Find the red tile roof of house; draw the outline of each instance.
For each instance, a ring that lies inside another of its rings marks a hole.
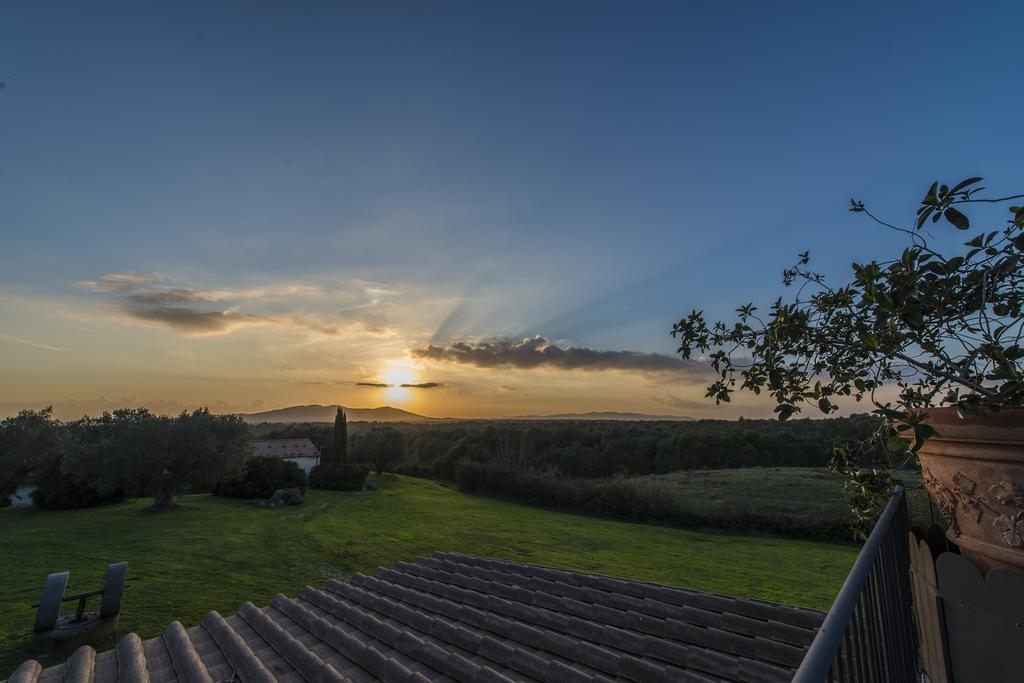
[[[300,439],[283,439],[255,440],[250,442],[254,456],[275,456],[283,458],[311,457],[318,458],[321,454],[313,442],[307,438]]]

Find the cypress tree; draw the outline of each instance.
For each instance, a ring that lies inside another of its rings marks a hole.
[[[339,406],[335,417],[333,437],[333,462],[338,464],[347,462],[348,458],[348,445],[347,422],[346,416],[341,406]]]

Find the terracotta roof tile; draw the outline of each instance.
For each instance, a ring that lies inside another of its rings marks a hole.
[[[584,683],[750,681],[788,681],[824,617],[820,612],[597,575],[464,555],[441,553],[373,572],[372,576],[356,574],[349,583],[330,581],[323,591],[307,586],[295,600],[278,594],[264,610],[249,602],[227,619],[212,611],[193,629],[172,621],[161,637],[142,642],[134,633],[123,637],[112,651],[97,653],[90,647],[79,648],[66,663],[43,670],[34,660],[23,663],[12,675],[8,683],[211,683],[239,678],[245,683],[335,683],[381,681],[392,683]]]

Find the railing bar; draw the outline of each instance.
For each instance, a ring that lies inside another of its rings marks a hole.
[[[896,632],[902,631],[905,647],[901,660],[908,680],[914,680],[917,674],[917,641],[913,620],[910,579],[909,518],[908,506],[905,496],[900,502],[898,511],[894,519],[895,534],[903,541],[895,544],[892,562],[894,566],[894,574],[898,584],[898,595],[899,607],[896,622]]]
[[[872,680],[871,676],[867,637],[867,625],[865,615],[865,594],[863,586],[861,592],[858,598],[858,605],[855,618],[857,626],[857,654],[859,662],[859,669],[861,672],[863,680],[868,681]],[[870,573],[867,578],[870,579]]]
[[[840,680],[844,682],[854,680],[853,676],[851,660],[851,648],[850,631],[848,627],[843,636],[843,641],[841,645],[840,652],[841,657],[840,662]]]
[[[900,584],[898,574],[900,570],[896,549],[897,544],[893,543],[885,551],[882,557],[886,564],[887,596],[886,602],[889,613],[886,621],[887,629],[887,640],[891,654],[891,659],[894,677],[897,674],[905,675],[902,658],[907,645],[905,641],[905,634],[900,626],[901,614],[901,605],[899,599]]]
[[[859,602],[859,597],[876,556],[889,528],[895,525],[898,530],[904,526],[896,519],[898,511],[905,515],[904,487],[896,486],[883,512],[860,552],[838,595],[793,678],[793,683],[819,683],[824,680],[838,651],[847,635],[849,626]]]
[[[858,605],[855,611],[853,637],[856,668],[858,672],[858,680],[870,680],[865,653],[865,645],[863,615],[863,607],[862,596],[858,596]]]
[[[871,672],[871,680],[878,680],[879,675],[875,663],[874,640],[873,623],[871,617],[872,612],[871,601],[872,597],[871,590],[873,575],[876,567],[873,565],[872,572],[869,574],[862,592],[862,599],[864,607],[865,657],[866,668]]]
[[[881,592],[879,596],[879,634],[882,640],[882,650],[883,664],[886,669],[886,674],[890,680],[899,673],[898,661],[896,655],[898,644],[898,637],[892,627],[896,612],[893,602],[894,585],[892,574],[889,570],[889,558],[892,552],[892,539],[881,560],[879,575],[879,588]]]
[[[916,649],[912,629],[910,605],[906,597],[909,586],[909,552],[905,563],[901,558],[901,544],[896,543],[887,555],[890,569],[890,579],[893,584],[892,595],[892,609],[894,613],[891,623],[891,640],[893,648],[894,669],[905,679],[913,679],[916,675]],[[899,537],[907,538],[908,533],[897,528],[896,533]]]
[[[899,646],[899,634],[893,630],[895,613],[892,601],[895,594],[896,585],[892,576],[890,559],[892,554],[894,535],[890,534],[889,541],[882,549],[880,557],[879,576],[881,594],[879,603],[881,644],[883,649],[884,665],[890,680],[901,670],[896,656]]]
[[[862,658],[860,652],[859,611],[859,595],[858,602],[851,618],[849,633],[849,648],[852,679],[859,681],[864,680],[862,668]]]
[[[893,544],[892,548],[884,556],[888,563],[893,585],[891,598],[894,614],[890,623],[891,639],[894,645],[894,676],[896,672],[905,680],[913,680],[916,674],[916,648],[912,630],[911,609],[907,595],[909,588],[909,549],[907,554],[906,563],[901,562],[900,544]],[[893,532],[906,537],[909,532],[901,533],[901,525],[898,519]]]
[[[882,630],[883,624],[879,621],[880,607],[879,603],[880,597],[879,584],[882,565],[877,558],[868,583],[868,606],[870,642],[872,654],[872,662],[877,680],[886,680],[888,671],[883,662],[884,656],[882,651],[884,636]]]
[[[880,589],[878,563],[876,563],[876,569],[871,578],[871,639],[874,651],[874,669],[879,678],[884,680],[888,671],[885,660],[886,656],[884,649],[885,634],[883,630],[885,626],[882,621],[882,602],[884,598]]]
[[[845,666],[842,660],[842,654],[841,649],[836,654],[834,659],[828,671],[829,675],[833,675],[837,681],[845,681]]]

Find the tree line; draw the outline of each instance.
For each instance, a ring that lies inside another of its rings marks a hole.
[[[398,423],[388,426],[370,423],[353,423],[348,426],[354,459],[367,462],[380,458],[385,469],[454,480],[459,463],[489,464],[510,471],[548,471],[572,478],[599,478],[661,474],[684,470],[779,466],[824,467],[830,463],[835,445],[869,437],[879,425],[878,417],[862,414],[843,418],[794,420],[782,423],[776,420],[709,420],[672,422],[572,421],[458,421],[422,424]],[[283,425],[260,425],[262,438],[311,438],[325,454],[331,450],[333,432],[330,424],[306,423]],[[378,434],[386,434],[399,445],[379,455],[376,441]]]
[[[240,416],[212,414],[205,408],[172,416],[157,415],[144,408],[127,408],[71,421],[58,422],[51,409],[27,410],[0,421],[0,506],[6,504],[18,485],[34,485],[33,501],[36,506],[51,509],[79,508],[150,496],[154,498],[150,511],[176,508],[175,495],[206,490],[232,497],[262,498],[279,489],[306,487],[307,477],[294,463],[272,456],[252,457],[250,446],[254,433]],[[307,482],[314,488],[334,490],[360,490],[366,483],[368,463],[379,471],[399,463],[404,456],[404,436],[392,428],[369,429],[352,440],[350,453],[346,417],[340,410],[321,463],[312,468]]]

